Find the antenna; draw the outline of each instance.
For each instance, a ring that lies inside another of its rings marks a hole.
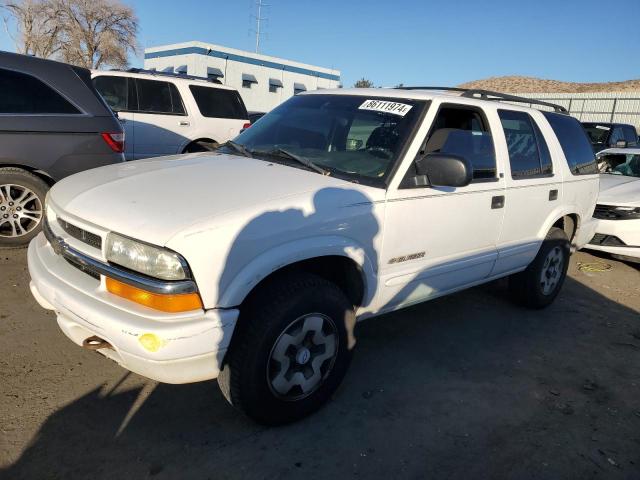
[[[257,11],[257,15],[255,16],[256,22],[256,27],[255,32],[256,36],[255,53],[259,53],[260,43],[261,36],[265,34],[261,29],[261,25],[262,21],[267,21],[267,18],[262,16],[262,11],[263,7],[269,7],[270,5],[264,3],[263,0],[257,0],[256,3]]]

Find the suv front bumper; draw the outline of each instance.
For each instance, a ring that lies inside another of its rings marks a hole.
[[[113,348],[100,348],[98,352],[115,361],[125,368],[146,377],[165,383],[187,383],[211,379],[218,376],[239,313],[238,309],[222,309],[200,310],[183,314],[165,314],[118,297],[106,291],[103,277],[98,281],[69,264],[65,259],[55,253],[43,234],[39,234],[31,243],[28,250],[28,266],[31,277],[30,288],[35,298],[43,308],[55,311],[60,329],[75,343],[81,346],[88,337],[96,336],[108,342]]]

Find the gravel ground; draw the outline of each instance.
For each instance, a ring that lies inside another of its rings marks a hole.
[[[241,479],[282,478],[552,478],[640,478],[640,271],[637,267],[581,252],[573,257],[569,278],[556,302],[544,311],[526,311],[508,302],[504,282],[493,283],[362,323],[357,328],[359,346],[348,376],[332,402],[312,417],[290,426],[268,429],[252,423],[225,403],[214,382],[177,386],[159,384],[129,373],[99,355],[74,346],[58,329],[53,314],[42,310],[29,295],[24,251],[0,252],[0,478],[38,478],[156,478]],[[578,271],[578,262],[605,262],[613,267],[607,272]]]

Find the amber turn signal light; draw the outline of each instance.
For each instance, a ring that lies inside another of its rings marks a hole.
[[[197,293],[179,294],[159,294],[151,292],[132,286],[111,278],[105,277],[107,291],[113,294],[144,306],[165,312],[174,313],[189,311],[203,308],[200,297]]]

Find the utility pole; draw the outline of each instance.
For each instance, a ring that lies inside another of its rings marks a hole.
[[[256,23],[256,31],[255,29],[256,37],[255,52],[259,54],[260,42],[260,38],[262,34],[261,27],[261,22],[267,18],[262,16],[262,8],[270,5],[264,4],[262,0],[257,0],[256,3],[257,8]]]

